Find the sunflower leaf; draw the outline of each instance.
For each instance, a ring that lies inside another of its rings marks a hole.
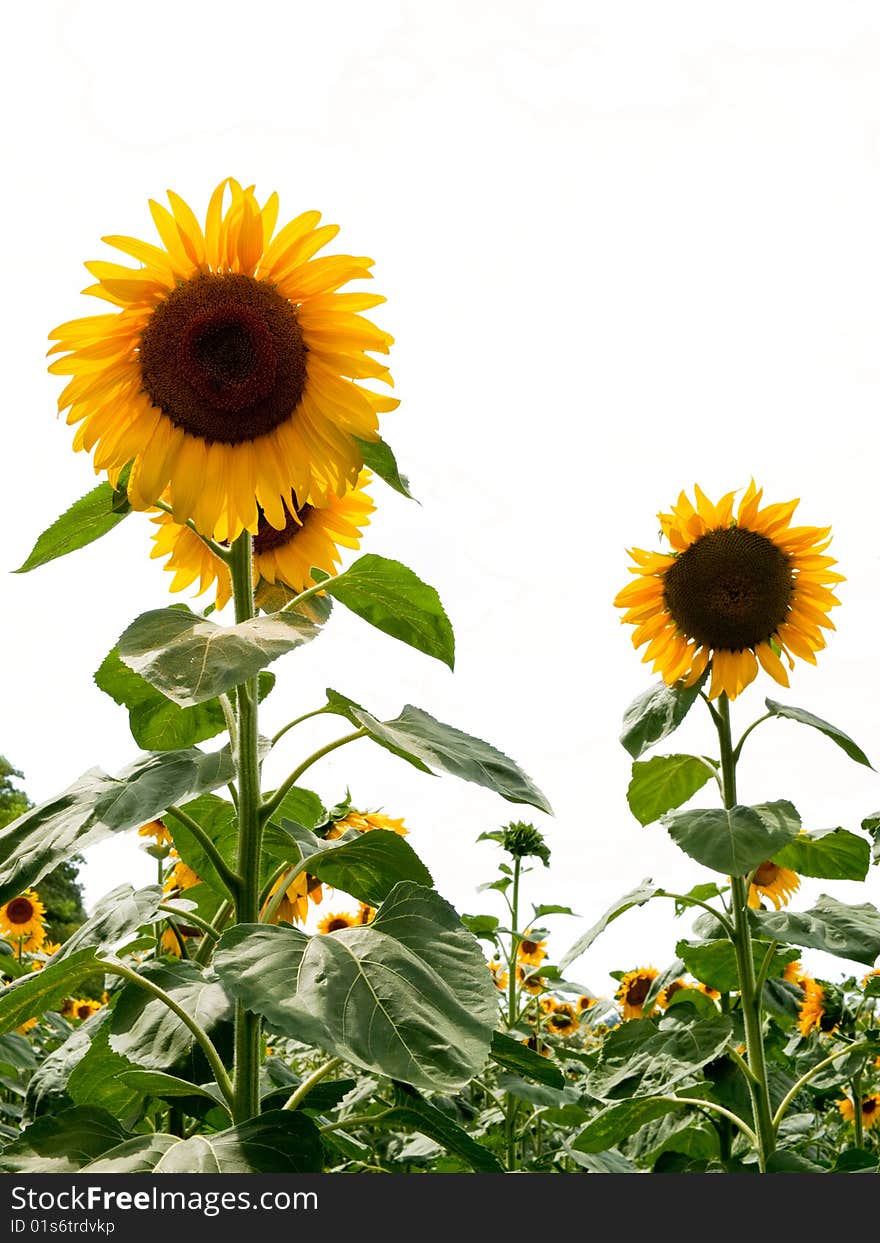
[[[190,707],[209,701],[243,683],[277,658],[316,637],[320,628],[295,612],[258,616],[231,626],[221,626],[186,609],[173,607],[145,612],[125,630],[118,642],[118,652],[123,663],[180,707]]]
[[[28,557],[15,573],[28,572],[96,541],[115,527],[130,511],[124,487],[117,491],[105,481],[76,502],[41,534]]]
[[[395,1104],[391,1112],[383,1117],[381,1125],[385,1127],[399,1125],[413,1129],[434,1140],[448,1151],[462,1158],[474,1172],[504,1174],[503,1168],[495,1155],[469,1136],[467,1132],[448,1115],[425,1100],[421,1094],[407,1084],[395,1082],[393,1086]]]
[[[836,828],[803,832],[774,856],[773,862],[801,874],[822,879],[865,880],[870,866],[870,846],[866,839],[840,827]]]
[[[705,985],[722,993],[737,991],[740,986],[735,950],[731,941],[724,938],[716,940],[693,942],[685,940],[679,941],[676,946],[676,953],[693,976]],[[770,978],[781,976],[787,964],[796,959],[798,955],[796,950],[780,948],[775,950],[766,974]],[[756,974],[760,970],[769,947],[769,942],[754,940],[752,946]]]
[[[710,869],[728,876],[743,876],[768,859],[796,837],[800,829],[800,819],[793,805],[785,799],[753,806],[736,805],[732,808],[678,811],[663,816],[661,820],[675,843],[689,856]]]
[[[161,888],[156,885],[135,891],[130,884],[124,883],[108,893],[98,902],[92,915],[72,934],[49,960],[50,965],[62,961],[83,948],[93,948],[97,953],[113,954],[129,941],[140,926],[153,920],[163,896]]]
[[[367,734],[372,740],[425,772],[444,771],[489,789],[511,802],[529,804],[552,815],[550,803],[526,774],[508,757],[489,744],[437,720],[422,710],[407,704],[398,717],[383,723],[358,704],[329,688],[327,710],[345,717]]]
[[[812,909],[806,912],[780,911],[751,911],[750,918],[759,936],[808,948],[818,949],[843,958],[871,965],[880,953],[880,911],[870,903],[855,905],[843,903],[828,895],[822,894]]]
[[[326,581],[326,591],[347,608],[383,632],[448,665],[451,670],[454,666],[454,637],[452,628],[437,591],[423,581],[411,570],[400,562],[368,553],[360,558],[342,574]]]
[[[563,1074],[552,1062],[524,1044],[498,1031],[492,1033],[492,1042],[490,1054],[492,1060],[507,1070],[554,1088],[564,1088],[565,1082]]]
[[[400,473],[395,456],[390,446],[380,438],[372,442],[353,437],[361,451],[364,464],[394,490],[409,499],[415,499],[411,492],[408,478]]]
[[[621,1101],[607,1106],[586,1125],[571,1142],[571,1147],[578,1152],[597,1153],[603,1152],[634,1133],[647,1123],[685,1106],[680,1103],[667,1099],[659,1099],[647,1098]]]
[[[665,682],[656,683],[632,702],[624,714],[623,729],[619,740],[633,759],[638,759],[644,752],[676,730],[686,716],[696,700],[705,679],[705,675],[693,687],[687,688],[678,683],[668,687]]]
[[[281,828],[288,835],[291,863],[308,858],[308,872],[323,882],[373,906],[381,904],[399,881],[407,880],[429,888],[434,887],[431,874],[405,839],[392,831],[379,829],[363,833],[356,832],[331,841],[318,837],[305,828],[290,821],[283,821]]]
[[[664,813],[679,807],[703,787],[713,774],[711,767],[704,761],[694,756],[680,754],[655,757],[647,761],[635,761],[632,767],[632,778],[626,795],[631,811],[643,826],[658,820]]]
[[[850,737],[837,727],[805,710],[766,699],[765,702],[768,712],[775,716],[805,724],[819,731],[835,743],[852,759],[860,764],[873,768],[865,753]]]
[[[427,1089],[457,1089],[467,1083],[486,1061],[497,1016],[497,993],[478,943],[467,931],[450,905],[432,890],[405,880],[394,887],[372,924],[311,937],[290,926],[241,924],[223,934],[215,955],[215,968],[229,993],[248,1008],[264,1016],[277,1032],[321,1047],[363,1069]]]
[[[665,1094],[677,1083],[694,1075],[702,1066],[718,1057],[725,1049],[734,1029],[729,1015],[681,1020],[670,1015],[663,1018],[658,1028],[651,1019],[632,1019],[612,1031],[603,1044],[597,1066],[587,1075],[586,1090],[600,1099],[609,1100]]]
[[[155,998],[138,984],[129,983],[122,990],[114,1007],[109,1028],[110,1048],[140,1068],[168,1071],[192,1048],[193,1036],[189,1028],[160,1000]],[[139,973],[162,989],[187,1012],[198,1016],[200,1025],[208,1034],[219,1024],[233,1017],[231,1000],[211,970],[202,970],[193,962],[182,960],[178,962],[148,963]]]
[[[233,780],[235,770],[229,748],[210,754],[193,748],[144,755],[113,778],[96,768],[88,771],[63,793],[31,809],[0,831],[0,903],[5,903],[80,850],[115,833],[140,826],[161,815],[170,804],[179,803]]]
[[[67,996],[75,992],[81,983],[101,970],[101,964],[92,948],[85,948],[56,963],[50,962],[39,972],[18,979],[0,990],[0,1035],[17,1027],[30,1018],[58,1008]]]
[[[642,905],[655,896],[662,894],[662,890],[652,884],[650,878],[646,878],[640,885],[616,901],[587,932],[583,934],[559,960],[559,971],[564,972],[568,966],[584,953],[611,922],[632,907]]]
[[[41,1117],[26,1128],[19,1138],[5,1148],[0,1156],[0,1171],[5,1173],[62,1174],[78,1171],[87,1163],[126,1139],[128,1134],[107,1110],[88,1105],[83,1105],[62,1111],[58,1115]]]

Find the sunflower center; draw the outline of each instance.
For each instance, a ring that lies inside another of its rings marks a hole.
[[[873,1099],[865,1099],[862,1104],[862,1111],[863,1115],[872,1115],[878,1108],[878,1102]]]
[[[771,885],[776,879],[780,870],[778,866],[771,861],[765,861],[760,864],[754,873],[752,883],[757,886],[764,887]]]
[[[538,943],[528,940],[523,940],[520,947],[523,954],[533,955],[538,951],[539,947]]]
[[[10,923],[18,925],[24,925],[30,922],[35,914],[35,909],[31,902],[25,897],[18,897],[10,901],[7,907],[7,918]]]
[[[630,983],[627,989],[626,998],[629,1005],[641,1005],[644,1001],[649,991],[651,983],[650,979],[644,977],[640,977]]]
[[[304,527],[313,507],[307,504],[301,507],[295,506],[293,512],[285,505],[286,522],[283,528],[279,530],[270,525],[260,510],[258,530],[253,540],[253,550],[255,555],[266,553],[291,542]]]
[[[209,442],[235,444],[265,435],[290,417],[302,398],[306,385],[306,348],[294,307],[269,284],[240,273],[219,275],[200,274],[176,287],[155,309],[140,339],[140,362],[143,387],[153,403],[181,430]]]
[[[330,919],[327,924],[327,931],[332,932],[345,929],[349,927],[349,923],[346,919],[338,918],[336,919]]]
[[[708,648],[738,652],[768,640],[785,620],[793,597],[793,584],[789,557],[767,537],[745,528],[729,527],[707,532],[678,557],[664,575],[664,597],[666,606],[683,634]]]

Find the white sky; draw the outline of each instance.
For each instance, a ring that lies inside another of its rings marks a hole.
[[[789,693],[765,679],[734,706],[740,723],[760,714],[763,693],[806,707],[844,727],[880,763],[876,654],[880,577],[877,487],[880,392],[880,13],[873,3],[522,3],[232,3],[126,5],[48,0],[6,14],[8,59],[1,82],[7,191],[2,201],[6,280],[0,567],[20,565],[40,530],[95,482],[88,457],[70,453],[71,431],[53,415],[60,383],[44,372],[45,333],[60,321],[101,310],[78,294],[108,232],[153,238],[146,200],[174,187],[202,214],[212,187],[227,174],[281,195],[281,220],[315,206],[344,227],[335,248],[376,258],[376,287],[390,299],[375,317],[398,338],[391,360],[403,406],[382,425],[422,503],[420,508],[385,490],[363,549],[402,559],[438,588],[457,630],[456,675],[338,610],[327,634],[274,667],[281,679],[263,714],[266,733],[319,702],[330,684],[384,715],[410,701],[512,754],[546,791],[558,814],[551,820],[451,778],[431,779],[365,742],[333,755],[309,776],[328,802],[350,786],[357,802],[403,816],[441,891],[463,911],[500,911],[474,889],[494,872],[496,848],[472,843],[478,833],[524,815],[546,830],[554,866],[535,875],[528,897],[572,905],[583,920],[555,919],[557,955],[618,896],[647,875],[672,888],[710,878],[655,827],[641,829],[625,805],[630,762],[617,740],[623,708],[649,681],[610,602],[626,578],[625,546],[655,544],[656,512],[696,480],[713,496],[756,477],[772,500],[802,496],[801,521],[833,525],[844,584],[837,632],[815,670],[800,664]],[[112,773],[134,756],[124,713],[91,685],[91,674],[133,616],[166,602],[167,576],[148,556],[148,522],[135,515],[103,542],[30,575],[2,579],[3,713],[0,748],[26,775],[27,792],[41,801],[96,763]],[[857,824],[880,805],[880,782],[817,734],[773,721],[756,734],[741,768],[742,801],[791,797],[808,827]],[[599,992],[609,989],[607,970],[668,961],[688,922],[673,923],[670,903],[655,903],[618,921],[571,973]],[[90,850],[83,877],[89,902],[122,880],[149,883],[153,867],[129,837]],[[270,785],[338,728],[329,717],[292,734],[266,769]],[[880,873],[863,885],[809,883],[804,893],[880,901]],[[695,713],[669,749],[707,751],[713,746],[708,719]],[[804,961],[836,978],[842,965],[808,953]]]

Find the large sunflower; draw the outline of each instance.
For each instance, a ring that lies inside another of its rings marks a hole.
[[[385,300],[379,295],[337,291],[349,281],[369,278],[372,259],[342,255],[313,258],[338,232],[337,225],[318,226],[320,212],[305,212],[275,233],[279,199],[273,193],[261,208],[252,189],[226,178],[211,195],[204,230],[187,203],[169,191],[170,211],[151,200],[150,207],[162,246],[116,235],[103,240],[142,264],[138,269],[100,261],[85,265],[98,282],[85,290],[119,308],[118,313],[73,320],[52,331],[53,373],[72,377],[58,400],[70,423],[78,425],[73,448],[94,451],[95,472],[107,471],[113,481],[126,463],[133,463],[127,492],[135,508],[146,509],[166,494],[178,523],[193,519],[200,532],[232,541],[244,528],[258,534],[261,510],[269,526],[283,532],[293,506],[320,502],[354,484],[364,459],[356,441],[378,439],[378,414],[399,404],[360,385],[362,379],[392,383],[388,369],[369,355],[388,352],[393,339],[359,314]]]
[[[880,1125],[880,1093],[871,1093],[861,1098],[861,1111],[863,1127],[867,1130]],[[854,1123],[855,1113],[854,1101],[849,1097],[845,1097],[837,1103],[842,1119],[850,1123]]]
[[[44,944],[46,938],[45,925],[45,907],[34,890],[28,890],[0,907],[0,934],[21,944],[24,948],[37,950]]]
[[[669,514],[659,514],[662,530],[673,550],[667,554],[631,548],[633,581],[617,594],[615,605],[626,610],[622,620],[635,626],[633,646],[648,644],[643,658],[670,685],[680,680],[693,686],[711,664],[709,699],[725,692],[731,700],[750,684],[761,667],[782,686],[789,683],[782,656],[793,669],[793,655],[815,664],[817,652],[826,646],[823,630],[834,628],[826,613],[838,602],[829,587],[844,578],[830,568],[837,563],[824,553],[830,541],[830,528],[790,525],[798,500],[761,507],[762,492],[751,481],[734,515],[734,493],[728,493],[715,505],[696,487],[696,507],[683,492]]]
[[[649,966],[637,968],[625,973],[621,978],[614,997],[621,1003],[625,1020],[643,1017],[643,1010],[644,1004],[653,982],[659,974],[657,969]]]
[[[788,904],[791,897],[800,887],[800,877],[796,872],[778,865],[770,860],[761,863],[752,875],[748,899],[749,908],[760,909],[762,897],[767,897],[773,904],[776,910]]]
[[[258,589],[260,583],[279,584],[297,593],[314,584],[311,571],[314,567],[333,574],[341,561],[340,546],[358,549],[363,529],[375,507],[363,488],[369,481],[369,472],[363,471],[355,488],[348,489],[343,497],[332,496],[321,506],[306,505],[285,510],[287,521],[282,531],[272,527],[261,512],[253,543],[254,583]],[[164,568],[173,574],[170,590],[179,592],[198,581],[198,594],[206,592],[216,580],[216,607],[222,609],[231,598],[232,586],[228,567],[189,526],[177,523],[170,515],[161,512],[152,519],[158,525],[151,557],[169,557]]]

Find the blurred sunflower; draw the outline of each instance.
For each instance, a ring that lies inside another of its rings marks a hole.
[[[872,1093],[861,1098],[861,1110],[862,1122],[864,1129],[868,1130],[880,1125],[880,1094]],[[843,1119],[852,1124],[855,1119],[855,1107],[852,1098],[846,1097],[838,1102],[838,1108]]]
[[[537,967],[547,957],[546,940],[537,940],[531,939],[531,932],[527,930],[520,941],[517,948],[517,961]]]
[[[668,554],[631,549],[633,581],[615,596],[615,605],[626,610],[622,621],[634,625],[633,646],[648,644],[642,661],[653,661],[653,668],[670,686],[682,679],[687,687],[695,684],[712,664],[708,695],[712,700],[724,692],[732,700],[756,677],[759,665],[781,685],[789,685],[782,655],[793,669],[792,655],[816,664],[816,652],[825,647],[824,629],[835,629],[826,613],[839,602],[829,588],[844,579],[831,569],[836,560],[824,554],[830,542],[830,528],[790,525],[798,500],[761,507],[762,492],[751,481],[734,516],[734,492],[714,504],[696,487],[696,507],[682,492],[671,513],[659,515],[662,530],[673,550]]]
[[[370,354],[387,354],[393,339],[359,314],[385,301],[380,295],[339,291],[347,282],[369,278],[372,259],[342,255],[313,258],[339,232],[336,225],[319,226],[320,212],[304,212],[275,233],[279,198],[273,193],[261,208],[251,188],[227,178],[212,193],[203,230],[189,205],[169,190],[170,211],[151,200],[150,209],[162,246],[115,234],[103,240],[143,265],[138,268],[100,261],[85,264],[97,281],[84,291],[112,304],[118,312],[69,321],[52,331],[53,373],[72,377],[58,400],[70,424],[79,424],[72,447],[94,453],[95,472],[106,471],[114,483],[124,465],[133,463],[127,491],[134,508],[147,509],[166,493],[177,523],[193,519],[200,532],[230,542],[244,529],[258,533],[260,510],[272,528],[283,532],[289,519],[288,504],[318,503],[354,484],[364,459],[357,441],[378,439],[378,414],[399,404],[359,384],[363,379],[392,383],[389,370]]]
[[[35,1027],[38,1021],[38,1017],[30,1017],[21,1024],[16,1027],[16,1032],[23,1036],[25,1035]]]
[[[200,879],[196,872],[181,859],[176,849],[172,848],[169,857],[174,863],[164,880],[163,889],[166,894],[175,891],[183,891],[201,883]]]
[[[45,907],[34,890],[28,890],[0,907],[0,934],[19,943],[23,948],[35,950],[41,948],[46,939],[45,924]]]
[[[360,925],[366,925],[371,923],[376,913],[375,908],[363,902],[358,902],[358,910],[356,914],[356,923]]]
[[[547,1045],[537,1035],[533,1034],[528,1037],[520,1040],[521,1043],[532,1051],[537,1053],[546,1058],[550,1058],[550,1051]]]
[[[346,912],[329,914],[318,923],[317,927],[319,932],[323,934],[327,934],[357,926],[359,922],[358,917]]]
[[[363,833],[380,829],[391,831],[402,836],[408,835],[408,831],[404,824],[404,818],[393,818],[378,812],[367,813],[349,810],[345,816],[335,822],[325,835],[326,840],[333,840],[339,838],[348,829],[355,829],[359,832]]]
[[[581,1014],[594,1006],[597,1002],[598,998],[587,995],[582,995],[577,998],[575,1005],[577,1013]]]
[[[798,1020],[798,1028],[802,1036],[806,1037],[814,1029],[823,1034],[829,1034],[834,1032],[842,1015],[842,1006],[839,997],[831,986],[804,975],[798,982],[804,991],[804,999],[799,1009]]]
[[[519,986],[532,995],[538,996],[546,990],[546,982],[542,976],[537,972],[522,965],[517,965],[516,970],[516,979]]]
[[[253,545],[254,585],[259,593],[261,584],[279,585],[295,594],[315,584],[310,571],[314,567],[333,575],[341,560],[340,547],[357,549],[374,506],[364,489],[370,478],[369,472],[363,471],[356,487],[348,489],[343,497],[331,496],[321,505],[285,506],[285,526],[280,530],[270,525],[261,510]],[[164,568],[173,575],[170,590],[176,593],[198,583],[197,595],[201,595],[216,583],[216,607],[221,610],[232,596],[231,576],[227,566],[189,526],[177,523],[169,514],[160,512],[151,519],[159,527],[153,537],[152,558],[167,558]]]
[[[659,974],[656,968],[650,967],[642,967],[630,971],[624,974],[615,993],[615,999],[621,1003],[623,1010],[623,1019],[639,1018],[643,1016],[643,1005],[651,987],[652,982]]]
[[[155,839],[154,840],[157,846],[168,846],[172,845],[172,839],[171,834],[164,822],[160,819],[156,819],[141,827],[138,831],[139,836]]]
[[[301,872],[286,886],[284,894],[277,906],[269,922],[275,924],[283,922],[288,923],[305,923],[310,902],[314,905],[320,905],[323,899],[323,890],[321,882],[315,877]],[[262,910],[261,915],[264,920],[273,897],[277,894],[285,879],[284,874],[273,884]]]
[[[62,1016],[69,1019],[84,1020],[88,1018],[94,1013],[101,1009],[102,1003],[94,999],[70,997],[64,1000],[61,1012]]]
[[[752,875],[748,898],[749,908],[760,909],[762,896],[768,898],[777,910],[788,904],[792,895],[800,888],[800,876],[794,871],[768,860],[763,862],[757,867]]]
[[[568,1003],[559,1003],[547,1017],[546,1024],[548,1031],[563,1037],[571,1035],[577,1032],[579,1028],[579,1021],[573,1006]]]
[[[661,1009],[666,1009],[674,995],[681,991],[690,989],[692,986],[686,984],[684,980],[680,978],[674,980],[659,992],[656,1001],[656,1005]]]

